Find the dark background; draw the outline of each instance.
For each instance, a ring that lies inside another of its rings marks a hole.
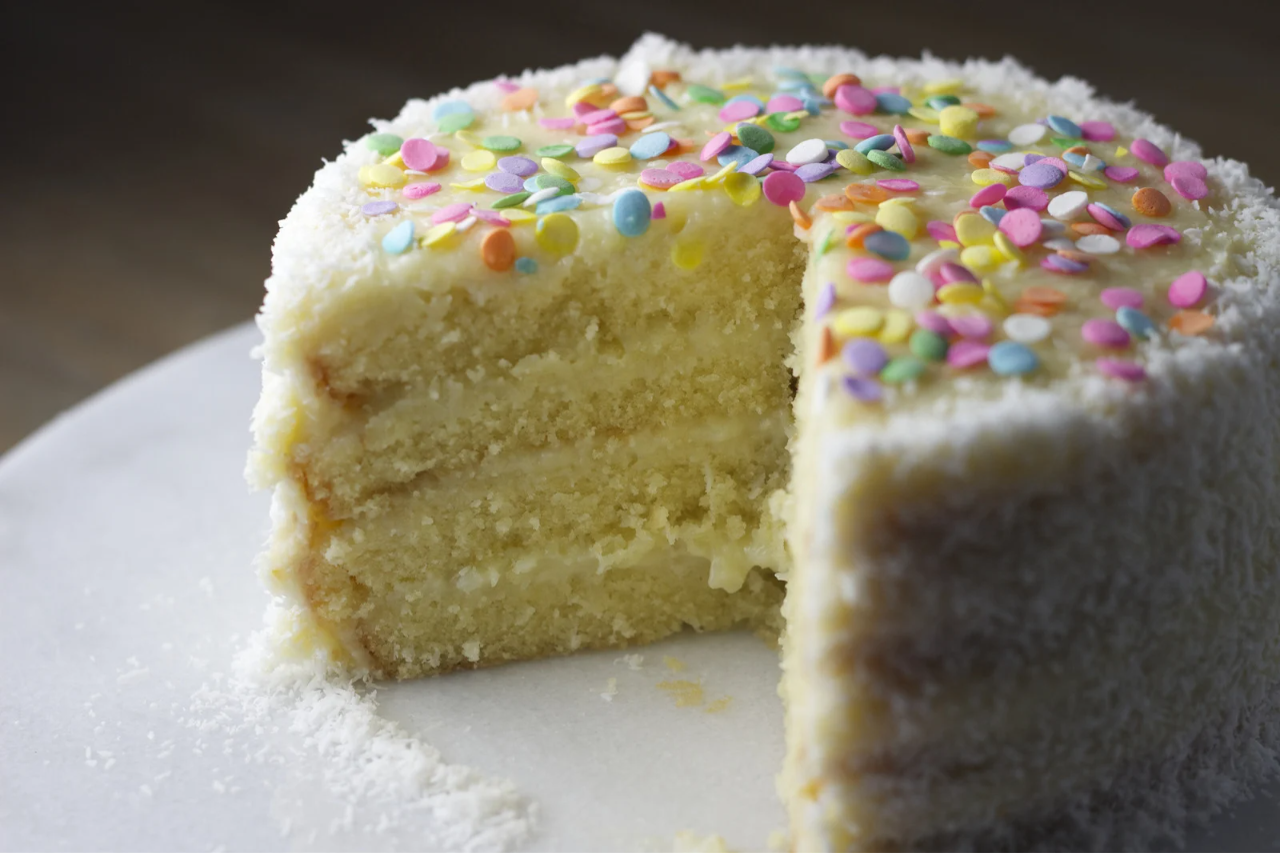
[[[841,0],[824,4],[649,0],[511,5],[481,0],[351,3],[46,3],[6,4],[0,18],[0,57],[5,114],[0,141],[0,452],[63,408],[171,349],[251,317],[259,303],[276,225],[324,158],[339,154],[341,140],[362,136],[368,116],[392,117],[406,99],[529,67],[550,67],[600,53],[619,53],[648,28],[704,47],[746,43],[845,43],[875,54],[918,55],[924,48],[946,58],[1015,55],[1044,76],[1081,75],[1110,97],[1132,101],[1203,144],[1207,154],[1244,159],[1270,185],[1280,182],[1280,15],[1274,2],[1122,4]]]

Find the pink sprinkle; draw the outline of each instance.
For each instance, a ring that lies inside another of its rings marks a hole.
[[[871,90],[873,94],[879,95],[880,94],[900,94],[900,86],[880,86],[882,87],[877,87]]]
[[[866,115],[874,112],[877,106],[877,102],[874,94],[862,86],[845,84],[837,88],[834,98],[835,105],[840,109],[852,115]]]
[[[859,121],[842,121],[839,126],[840,131],[846,135],[856,139],[865,139],[880,134],[880,130],[873,125]]]
[[[975,209],[985,206],[995,205],[1005,197],[1008,188],[1002,183],[993,183],[981,189],[972,196],[969,202],[970,206]]]
[[[582,117],[598,110],[599,108],[583,99],[574,103],[572,108],[576,119],[581,122]]]
[[[945,337],[952,336],[953,330],[950,321],[942,315],[932,310],[922,310],[915,315],[915,322],[921,327]]]
[[[1127,347],[1130,343],[1129,333],[1114,320],[1095,318],[1085,322],[1081,331],[1082,337],[1088,342],[1098,346],[1118,349]]]
[[[496,80],[495,83],[498,89],[505,93],[509,93],[517,90],[519,86],[513,82],[506,80]]]
[[[699,159],[705,161],[709,161],[721,153],[730,146],[732,139],[731,133],[722,131],[717,133],[705,144],[701,150]]]
[[[770,173],[762,183],[763,193],[768,200],[777,205],[785,207],[792,201],[800,201],[805,195],[805,183],[801,178],[790,172],[781,171]]]
[[[489,209],[476,208],[473,213],[476,217],[485,222],[500,227],[509,227],[512,223],[507,219],[498,211]]]
[[[1104,175],[1111,180],[1120,183],[1128,183],[1137,178],[1139,174],[1139,170],[1135,167],[1121,166],[1109,166],[1104,169]]]
[[[1087,121],[1079,124],[1083,137],[1086,141],[1108,142],[1115,138],[1116,134],[1116,130],[1110,122],[1102,121]]]
[[[892,130],[892,134],[896,142],[903,161],[906,163],[915,163],[915,157],[914,150],[906,135],[905,131],[901,125],[895,124]]]
[[[794,96],[779,94],[771,98],[766,105],[766,113],[785,112],[794,112],[804,109],[804,104],[802,100]]]
[[[441,184],[433,182],[420,182],[407,185],[402,191],[402,196],[407,199],[412,200],[420,199],[435,193],[441,189]]]
[[[688,180],[702,176],[705,172],[704,168],[697,164],[687,161],[675,161],[666,166],[667,170],[674,173],[683,179]]]
[[[1065,177],[1072,167],[1061,159],[1056,157],[1048,156],[1038,158],[1035,162],[1040,165],[1048,165],[1052,166],[1061,172]]]
[[[620,134],[625,133],[628,129],[624,120],[615,117],[601,122],[588,124],[587,129],[587,135],[616,134]]]
[[[850,277],[857,281],[865,283],[887,282],[894,274],[894,269],[891,264],[883,260],[872,258],[861,257],[852,259],[848,262],[847,271]]]
[[[1171,183],[1179,175],[1203,180],[1207,178],[1207,169],[1202,163],[1195,161],[1174,161],[1165,166],[1163,173],[1166,180]]]
[[[958,238],[954,228],[949,222],[935,220],[929,221],[926,225],[926,230],[933,239],[939,242],[947,241],[959,243]]]
[[[653,206],[651,219],[664,219],[666,215],[665,206],[664,202],[656,202]]]
[[[611,109],[605,108],[594,110],[579,117],[580,122],[589,125],[600,123],[611,120],[618,117],[617,112]]]
[[[1158,146],[1144,138],[1137,138],[1130,147],[1130,151],[1139,159],[1154,166],[1161,167],[1169,163],[1168,157]]]
[[[1006,174],[1017,175],[1019,170],[1002,164],[998,164],[993,161],[987,166],[996,171]]]
[[[1204,275],[1198,271],[1189,271],[1175,278],[1168,289],[1168,298],[1171,304],[1179,308],[1191,308],[1197,305],[1204,297],[1208,288],[1208,284]]]
[[[1118,231],[1125,229],[1125,224],[1106,209],[1096,204],[1091,203],[1086,206],[1086,212],[1098,223],[1111,230]]]
[[[1100,298],[1104,305],[1113,310],[1117,310],[1122,307],[1127,307],[1138,309],[1142,307],[1144,298],[1141,292],[1132,288],[1122,287],[1106,288],[1100,293]]]
[[[970,314],[965,314],[950,318],[950,322],[955,332],[963,338],[978,340],[983,340],[990,336],[994,328],[992,321],[984,313],[977,312]]]
[[[1098,358],[1095,363],[1098,370],[1107,376],[1129,382],[1140,382],[1146,379],[1147,374],[1142,366],[1132,362],[1106,358]]]
[[[959,369],[966,369],[986,362],[990,349],[990,345],[972,340],[961,340],[952,344],[947,353],[947,361],[950,366]]]
[[[451,221],[455,222],[460,221],[468,216],[472,209],[472,205],[469,203],[461,202],[448,205],[432,214],[431,220],[434,224],[438,224]]]
[[[671,169],[667,169],[644,169],[640,174],[639,179],[641,183],[659,189],[667,189],[681,182],[686,179]]]
[[[746,100],[739,100],[725,105],[719,112],[720,120],[726,122],[737,122],[756,117],[760,112],[760,107],[752,101]]]
[[[774,158],[768,164],[769,168],[789,172],[796,172],[800,167],[800,165],[790,163],[782,159]]]
[[[1006,209],[1012,210],[1019,209],[1025,209],[1037,212],[1043,211],[1047,208],[1049,201],[1047,194],[1042,190],[1034,187],[1026,186],[1018,186],[1008,190],[1003,199]]]
[[[404,141],[400,150],[402,160],[407,168],[417,171],[428,172],[435,168],[439,149],[430,141],[424,138],[413,137]]]
[[[1181,234],[1175,229],[1168,226],[1151,224],[1141,224],[1130,228],[1126,236],[1126,243],[1133,248],[1143,249],[1162,244],[1173,244],[1181,241]]]
[[[562,117],[548,118],[544,117],[539,119],[539,124],[546,129],[564,130],[571,129],[575,124],[575,119],[572,117]]]
[[[1034,210],[1027,208],[1017,208],[1007,213],[999,222],[998,229],[1006,235],[1018,247],[1025,247],[1033,244],[1039,240],[1043,227],[1039,218]]]
[[[1175,176],[1171,182],[1172,186],[1177,193],[1188,200],[1197,200],[1206,197],[1209,191],[1207,185],[1204,180],[1193,176],[1180,174]]]
[[[878,186],[888,191],[905,193],[918,191],[920,186],[916,181],[908,179],[883,179],[875,181]]]
[[[956,262],[948,261],[942,264],[939,268],[939,274],[944,283],[948,284],[957,282],[968,283],[977,283],[977,278],[964,266]]]

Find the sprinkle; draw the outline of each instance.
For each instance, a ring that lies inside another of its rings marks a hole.
[[[869,403],[879,402],[883,397],[883,391],[879,383],[872,379],[852,376],[843,376],[841,380],[841,384],[845,391],[860,402]]]
[[[444,133],[455,133],[463,130],[471,125],[475,119],[475,115],[468,107],[468,111],[449,114],[438,120],[437,124],[438,130]]]
[[[854,146],[853,150],[859,153],[865,154],[872,150],[886,150],[892,147],[897,142],[892,134],[885,134],[881,133],[864,139]]]
[[[1022,343],[1011,340],[999,342],[991,347],[988,354],[988,362],[992,370],[997,374],[1006,376],[1027,374],[1036,370],[1039,366],[1039,360],[1033,351]]]
[[[1081,334],[1085,341],[1098,346],[1115,349],[1122,349],[1130,346],[1131,340],[1129,333],[1118,323],[1113,320],[1098,318],[1086,320],[1082,327]]]
[[[1171,210],[1171,205],[1167,197],[1157,189],[1151,188],[1142,188],[1135,192],[1131,199],[1132,207],[1140,214],[1153,217],[1162,217],[1168,215]]]
[[[875,222],[886,230],[898,233],[907,240],[915,239],[919,228],[918,220],[914,214],[907,206],[899,204],[882,204],[877,210]]]
[[[1095,202],[1087,205],[1086,210],[1091,217],[1099,224],[1114,231],[1119,231],[1130,227],[1131,223],[1127,217],[1112,207],[1101,202]]]
[[[1042,226],[1039,218],[1034,210],[1027,208],[1018,208],[1011,211],[1000,220],[999,230],[1008,236],[1013,243],[1020,248],[1028,246],[1038,241],[1042,232]]]
[[[972,305],[980,302],[984,294],[982,287],[973,283],[957,281],[943,286],[937,290],[937,299],[945,305]]]
[[[766,168],[772,164],[775,156],[771,153],[764,153],[752,160],[740,166],[736,172],[756,176]]]
[[[858,84],[845,84],[837,87],[833,96],[833,100],[837,108],[852,115],[865,115],[875,112],[877,105],[877,97],[867,89]]]
[[[725,102],[725,97],[722,92],[703,85],[695,84],[689,84],[686,89],[686,94],[692,101],[718,106]]]
[[[653,206],[653,211],[652,218],[656,220],[666,219],[666,210],[663,202],[656,202]]]
[[[1102,121],[1087,121],[1080,123],[1079,127],[1083,139],[1087,141],[1107,142],[1115,138],[1116,130],[1110,122]]]
[[[920,191],[920,186],[918,182],[909,179],[896,178],[876,180],[876,185],[884,189],[897,193],[908,193]]]
[[[1128,183],[1137,178],[1139,174],[1139,170],[1133,167],[1113,166],[1109,166],[1104,169],[1103,174],[1109,179],[1118,183]]]
[[[391,156],[401,149],[404,141],[400,136],[392,133],[374,133],[365,137],[365,143],[366,147],[373,150],[383,157]]]
[[[1206,182],[1199,178],[1183,174],[1179,174],[1174,177],[1171,184],[1175,191],[1184,198],[1190,200],[1198,200],[1206,197],[1209,191]]]
[[[1163,167],[1169,163],[1169,159],[1159,147],[1145,138],[1139,138],[1134,140],[1130,148],[1131,153],[1140,160],[1158,167]]]
[[[1006,335],[1010,340],[1024,344],[1034,344],[1047,338],[1051,331],[1051,326],[1046,318],[1032,314],[1019,313],[1010,315],[1003,321],[1003,329]]]
[[[900,124],[895,124],[893,128],[892,133],[900,153],[902,160],[906,163],[914,163],[916,158],[913,148],[908,138],[907,133]]]
[[[513,224],[510,219],[491,209],[474,208],[471,214],[480,220],[495,226],[505,228],[509,227]]]
[[[882,150],[872,150],[866,153],[866,158],[876,165],[892,171],[906,171],[906,166],[901,159],[894,155]]]
[[[1198,311],[1183,310],[1176,313],[1168,322],[1171,329],[1187,336],[1197,336],[1209,330],[1212,326],[1214,321],[1212,316]]]
[[[400,223],[385,235],[382,240],[382,249],[389,254],[401,254],[405,252],[414,244],[414,224],[410,219]]]
[[[916,271],[924,276],[929,276],[938,272],[944,263],[954,263],[958,256],[958,252],[951,248],[940,248],[929,252],[916,263]]]
[[[975,133],[980,116],[976,111],[968,107],[952,105],[941,110],[939,114],[939,122],[942,135],[960,138],[972,137]]]
[[[757,125],[749,123],[742,123],[736,128],[738,139],[743,146],[760,154],[765,154],[773,151],[776,143],[769,131]],[[825,147],[822,156],[826,156]]]
[[[522,274],[532,274],[537,272],[538,268],[537,261],[533,258],[525,256],[516,259],[514,263],[515,270]]]
[[[969,212],[960,214],[955,221],[955,233],[960,243],[964,246],[970,246],[991,243],[996,227],[978,215]]]
[[[1119,251],[1121,247],[1119,240],[1108,234],[1095,234],[1082,236],[1074,245],[1077,249],[1088,254],[1099,255],[1113,254]]]
[[[505,194],[513,194],[521,191],[523,183],[520,177],[514,174],[501,171],[496,171],[489,174],[484,180],[484,185],[490,189]]]
[[[1019,182],[1023,185],[1042,189],[1049,189],[1058,185],[1065,177],[1065,171],[1059,169],[1052,165],[1036,162],[1023,168],[1018,175]]]
[[[792,201],[799,201],[804,197],[805,185],[803,181],[793,174],[786,172],[772,172],[763,180],[763,191],[766,198],[774,204],[785,207]]]
[[[1102,373],[1110,377],[1133,383],[1144,381],[1147,375],[1143,367],[1133,362],[1106,358],[1100,358],[1095,361],[1096,368]]]
[[[1032,145],[1040,141],[1047,132],[1047,127],[1037,124],[1023,124],[1012,129],[1008,136],[1009,141],[1018,146]]]
[[[866,236],[863,241],[864,247],[868,250],[887,260],[901,261],[907,258],[910,252],[910,247],[905,237],[896,231],[888,230],[883,230]],[[904,210],[897,206],[891,206],[890,210],[896,207],[900,210]],[[904,211],[909,215],[911,211]],[[914,216],[910,217],[914,223]],[[884,280],[888,279],[887,275]]]
[[[880,342],[884,344],[892,344],[901,343],[905,341],[914,325],[913,319],[910,313],[901,309],[893,308],[885,311],[884,323],[877,336]]]
[[[440,245],[444,245],[447,240],[454,235],[457,229],[457,223],[450,221],[437,224],[427,230],[423,238],[424,245],[428,247],[434,247]]]
[[[950,321],[955,332],[965,339],[983,340],[990,336],[994,329],[994,325],[985,313],[979,310],[973,312],[952,317]]]
[[[1153,322],[1142,312],[1135,307],[1123,305],[1116,309],[1116,322],[1127,332],[1132,336],[1144,339],[1154,337],[1157,331]]]
[[[1054,254],[1043,258],[1040,264],[1042,268],[1055,273],[1072,275],[1084,272],[1088,269],[1088,263],[1081,261],[1077,261],[1059,254]]]
[[[864,283],[876,283],[889,281],[894,275],[893,267],[885,261],[874,258],[861,257],[852,259],[848,262],[847,269],[848,275],[856,281]]]
[[[494,135],[485,137],[480,142],[480,147],[487,150],[495,152],[506,152],[518,150],[522,144],[521,140],[517,137],[506,135]]]
[[[559,160],[552,158],[544,158],[542,161],[542,166],[549,174],[563,179],[572,183],[581,179],[580,174],[571,167]],[[501,167],[501,160],[498,165]]]
[[[814,319],[819,319],[826,315],[835,305],[837,298],[835,283],[829,282],[823,286],[814,302]]]
[[[836,162],[843,167],[856,174],[863,175],[868,175],[874,172],[876,167],[865,155],[853,149],[837,151]]]
[[[406,140],[400,150],[401,158],[406,168],[422,172],[430,172],[441,168],[447,163],[448,151],[438,147],[427,139],[415,137]],[[439,162],[443,154],[445,163]]]
[[[839,126],[840,131],[846,135],[859,140],[866,139],[880,134],[880,131],[875,126],[865,122],[857,121],[842,121]]]
[[[407,178],[403,171],[389,164],[380,163],[361,167],[359,171],[359,178],[362,183],[369,186],[384,188],[398,187],[404,184]]]
[[[926,369],[926,364],[918,358],[904,355],[893,358],[881,372],[880,377],[882,381],[891,384],[902,384],[918,378]]]
[[[492,170],[496,165],[497,159],[493,153],[487,150],[479,149],[468,153],[461,159],[461,165],[464,170],[474,172],[480,172]]]
[[[843,337],[863,336],[873,334],[881,328],[884,320],[884,313],[879,309],[869,306],[859,306],[842,311],[835,316],[832,322],[832,327],[835,332]]]
[[[705,169],[698,164],[686,161],[675,161],[667,166],[667,171],[674,173],[683,179],[687,180],[699,177],[705,174]]]
[[[825,159],[827,155],[827,147],[825,142],[818,138],[811,138],[797,144],[784,156],[787,162],[796,165],[801,165],[819,162]]]
[[[902,271],[893,276],[888,285],[888,296],[890,303],[897,307],[912,311],[921,310],[933,302],[935,290],[932,282],[923,273],[912,271]]]
[[[652,206],[647,196],[641,190],[631,189],[623,192],[615,199],[613,207],[613,222],[618,232],[627,237],[638,237],[648,230],[652,214]]]
[[[615,146],[598,151],[592,158],[596,164],[607,166],[614,166],[623,165],[630,162],[632,158],[628,149],[619,146]]]
[[[971,180],[979,186],[988,186],[997,183],[1008,185],[1013,185],[1013,179],[1011,175],[994,169],[986,168],[974,170],[970,176]]]
[[[663,104],[667,108],[673,110],[679,110],[680,108],[677,103],[668,96],[662,89],[655,85],[650,85],[648,89],[649,93]]]
[[[958,236],[952,224],[945,222],[935,220],[926,223],[926,230],[935,241],[941,242],[945,241],[954,242],[959,242]]]
[[[732,201],[739,206],[748,206],[758,201],[762,193],[760,180],[753,175],[741,172],[735,172],[726,176],[723,186]],[[788,204],[795,204],[796,200],[792,199]]]
[[[568,130],[573,128],[576,122],[574,117],[543,117],[539,119],[539,125],[547,129],[560,130]]]
[[[1130,228],[1126,235],[1126,243],[1133,248],[1144,249],[1157,245],[1178,243],[1181,239],[1181,233],[1169,226],[1149,224],[1142,224]]]
[[[1206,296],[1208,285],[1205,275],[1198,271],[1188,271],[1174,279],[1168,290],[1168,298],[1170,303],[1178,308],[1193,308]]]
[[[531,197],[532,193],[525,191],[521,191],[503,197],[494,202],[491,206],[494,209],[504,209],[517,206],[524,202]]]
[[[1100,298],[1104,305],[1113,310],[1117,310],[1123,307],[1135,308],[1141,308],[1144,298],[1141,292],[1135,289],[1126,287],[1107,288],[1100,293]]]
[[[420,182],[407,185],[402,191],[402,196],[407,199],[412,200],[417,200],[425,197],[437,192],[441,189],[441,184],[434,182]]]
[[[909,100],[896,92],[884,91],[878,91],[875,95],[877,111],[886,114],[907,114],[913,105]]]
[[[399,207],[397,202],[384,200],[368,202],[360,207],[361,213],[367,216],[377,216],[391,213],[396,211]]]
[[[718,155],[728,148],[732,143],[732,135],[724,130],[715,134],[703,147],[700,152],[699,159],[706,161],[710,160]]]
[[[1010,189],[1005,195],[1003,200],[1006,208],[1010,210],[1025,209],[1037,212],[1043,211],[1048,207],[1049,197],[1043,190],[1028,186],[1019,186]]]
[[[1084,134],[1082,128],[1075,123],[1061,116],[1053,115],[1049,115],[1047,119],[1048,126],[1055,132],[1062,136],[1077,139],[1083,138]]]
[[[542,216],[553,213],[558,213],[576,209],[582,204],[583,200],[582,196],[575,194],[570,194],[551,198],[540,201],[536,204],[535,212],[538,216]]]
[[[571,217],[563,213],[552,213],[538,219],[535,234],[536,241],[543,250],[555,255],[566,255],[576,248],[579,237],[578,225]]]
[[[631,157],[638,160],[646,160],[659,157],[666,153],[671,144],[671,138],[666,132],[657,132],[643,135],[630,146],[629,152]]]
[[[928,361],[942,361],[946,359],[948,348],[948,342],[944,337],[928,329],[921,328],[915,330],[910,336],[908,344],[910,351],[919,358]]]
[[[520,111],[529,109],[537,102],[538,96],[537,89],[527,87],[515,89],[503,97],[501,104],[501,108],[506,111]]]
[[[480,246],[483,261],[488,268],[497,271],[506,271],[514,265],[515,259],[515,242],[509,230],[498,228],[488,232],[482,240]]]
[[[460,221],[470,214],[472,206],[470,203],[461,202],[448,205],[434,212],[431,217],[432,224],[438,224],[446,222],[455,222]]]
[[[646,169],[641,172],[638,180],[643,185],[664,191],[687,179],[668,169]]]
[[[917,324],[924,328],[929,329],[941,335],[948,336],[953,334],[953,330],[948,319],[936,311],[928,310],[924,310],[916,313],[914,318]]]
[[[976,209],[996,204],[1001,201],[1004,197],[1008,188],[1003,183],[994,183],[986,186],[981,189],[970,198],[969,203],[971,207]]]
[[[888,362],[888,356],[884,348],[879,343],[864,337],[855,337],[847,342],[842,349],[841,354],[844,362],[857,376],[866,377],[873,377],[878,374]]]
[[[519,156],[508,156],[498,159],[497,168],[504,172],[523,178],[528,177],[536,173],[539,165],[527,157]],[[551,160],[554,162],[560,165],[557,161]]]
[[[950,135],[940,134],[932,134],[927,137],[927,146],[946,154],[956,156],[968,155],[973,150],[969,143]]]
[[[575,151],[574,146],[567,144],[553,144],[539,147],[534,154],[540,158],[550,158],[558,160]]]
[[[773,113],[766,117],[766,122],[771,129],[778,132],[792,132],[798,129],[800,125],[800,119],[793,113]]]
[[[671,255],[672,261],[678,268],[688,271],[695,269],[701,264],[704,252],[704,244],[699,240],[683,236],[678,238],[673,245]]]
[[[1195,161],[1174,161],[1165,166],[1163,172],[1166,181],[1172,183],[1176,177],[1181,176],[1196,178],[1202,181],[1207,178],[1207,169],[1202,163]]]
[[[586,136],[575,145],[576,154],[585,159],[593,158],[595,154],[617,145],[618,139],[616,135],[609,133]]]

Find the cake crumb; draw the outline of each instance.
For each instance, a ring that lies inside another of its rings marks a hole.
[[[659,682],[656,686],[670,695],[675,701],[677,707],[694,707],[701,706],[705,701],[704,689],[700,683],[681,679],[683,680],[670,680]]]
[[[663,661],[668,670],[674,673],[684,672],[687,668],[687,664],[683,660],[670,656],[664,656]]]
[[[704,709],[706,713],[719,713],[725,711],[732,702],[732,696],[724,696],[710,702]]]
[[[689,830],[683,830],[677,833],[673,841],[673,853],[733,853],[722,836],[715,834],[704,836]]]
[[[611,702],[618,692],[617,685],[617,678],[612,677],[607,680],[604,691],[599,694],[602,699],[607,702]]]

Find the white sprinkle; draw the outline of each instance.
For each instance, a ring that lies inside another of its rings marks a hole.
[[[1080,238],[1075,244],[1078,249],[1086,253],[1098,255],[1114,254],[1120,250],[1122,244],[1114,237],[1107,234],[1091,234]]]
[[[827,146],[825,141],[819,138],[810,138],[799,143],[788,152],[785,159],[789,163],[795,165],[803,165],[815,163],[825,160],[827,156]]]
[[[923,309],[934,301],[935,289],[932,281],[920,273],[913,271],[903,271],[894,275],[888,286],[888,296],[891,303],[897,307],[913,311]]]
[[[1018,152],[1013,152],[1000,155],[994,158],[990,163],[991,167],[1005,169],[1015,171],[1020,171],[1025,165],[1025,154]]]
[[[1083,172],[1100,171],[1106,169],[1106,163],[1092,154],[1086,154],[1084,161],[1081,168]]]
[[[946,262],[956,262],[959,258],[959,251],[953,248],[939,248],[925,255],[916,265],[916,271],[926,276],[936,271]]]
[[[1046,338],[1050,333],[1051,327],[1047,319],[1034,314],[1013,314],[1006,318],[1003,324],[1003,328],[1006,334],[1010,339],[1023,344],[1033,344]]]
[[[647,127],[641,130],[642,134],[660,131],[682,126],[681,121],[672,121],[658,122]]]
[[[1088,204],[1088,194],[1083,191],[1075,190],[1066,192],[1050,200],[1047,209],[1048,213],[1057,220],[1069,221],[1075,218]]]
[[[521,206],[526,208],[535,206],[539,202],[552,198],[559,194],[560,190],[558,187],[547,187],[533,193],[523,202]]]
[[[1047,132],[1047,128],[1041,124],[1032,123],[1020,125],[1011,130],[1008,136],[1009,141],[1016,145],[1022,146],[1035,144],[1041,140]]]

